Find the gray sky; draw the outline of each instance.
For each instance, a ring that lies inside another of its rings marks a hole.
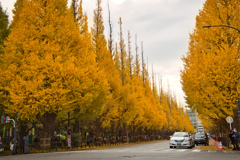
[[[154,69],[154,73],[162,75],[165,91],[170,86],[171,91],[175,92],[175,96],[181,104],[184,104],[184,94],[182,91],[180,81],[180,70],[182,67],[181,57],[186,53],[188,48],[189,34],[192,32],[195,25],[195,18],[199,11],[203,6],[204,0],[109,0],[109,2],[111,13],[111,18],[113,25],[113,30],[114,34],[113,37],[115,42],[119,40],[118,34],[119,32],[119,24],[118,26],[119,17],[121,17],[123,22],[123,33],[125,38],[125,42],[127,42],[127,32],[130,31],[132,36],[132,47],[134,50],[135,42],[135,34],[137,34],[139,48],[142,41],[143,43],[145,62],[148,58],[149,73],[152,74],[152,64]],[[96,0],[83,0],[83,9],[88,15],[90,27],[92,24],[93,11],[96,7]],[[105,24],[106,37],[109,33],[108,22],[108,17],[107,0],[102,0],[103,15]],[[1,0],[2,7],[5,11],[6,9],[11,19],[13,6],[16,0]],[[134,56],[136,51],[132,50]]]

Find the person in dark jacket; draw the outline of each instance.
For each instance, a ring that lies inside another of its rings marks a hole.
[[[239,150],[238,141],[239,137],[239,133],[237,131],[235,127],[233,131],[234,143],[234,150]]]
[[[233,150],[235,150],[234,143],[233,131],[231,129],[229,132],[229,138],[231,142]]]
[[[21,147],[20,154],[23,153],[24,153],[25,141],[25,136],[24,136],[21,141]]]

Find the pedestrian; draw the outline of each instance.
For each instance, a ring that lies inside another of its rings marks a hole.
[[[14,143],[14,137],[10,143],[10,150],[13,151]]]
[[[87,137],[87,144],[90,148],[90,138]]]
[[[106,137],[104,137],[104,143],[106,147]]]
[[[229,136],[232,146],[233,150],[235,150],[234,143],[233,131],[231,129],[229,132]]]
[[[20,153],[21,155],[21,152],[24,153],[25,141],[25,136],[24,136],[21,141],[21,146]]]
[[[0,135],[0,150],[2,147],[2,140]]]
[[[239,137],[239,133],[237,131],[235,127],[233,131],[234,143],[234,150],[239,150],[238,141]]]

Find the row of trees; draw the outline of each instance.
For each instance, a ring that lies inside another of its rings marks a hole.
[[[226,122],[225,118],[228,116],[234,117],[233,127],[237,127],[238,123],[237,110],[237,98],[239,98],[240,77],[239,48],[240,35],[235,29],[220,27],[214,28],[212,27],[207,29],[202,27],[208,25],[227,25],[239,28],[240,24],[240,2],[236,0],[206,0],[203,9],[201,10],[196,18],[196,26],[193,33],[190,35],[189,48],[187,54],[183,57],[184,67],[181,76],[183,88],[186,95],[187,102],[190,108],[197,111],[205,127],[210,131],[219,135],[218,133],[228,132],[229,126]]]
[[[179,107],[175,98],[156,85],[156,79],[153,74],[151,81],[143,58],[140,65],[138,44],[136,40],[135,48],[136,56],[133,60],[132,51],[132,46],[130,31],[128,34],[128,40],[126,44],[123,36],[122,21],[120,17],[119,22],[119,42],[114,43],[110,31],[110,37],[108,43],[104,34],[104,29],[101,4],[101,0],[97,0],[97,6],[94,12],[94,23],[89,32],[88,16],[83,12],[82,4],[82,0],[78,3],[74,0],[71,7],[67,8],[67,0],[17,0],[13,11],[14,15],[11,25],[11,32],[4,44],[4,52],[1,56],[0,63],[0,86],[1,110],[7,112],[18,112],[18,116],[21,127],[22,136],[26,131],[26,125],[30,123],[34,125],[37,123],[42,123],[44,132],[50,136],[57,127],[62,126],[72,126],[73,132],[88,131],[94,132],[95,136],[100,136],[105,131],[109,132],[113,135],[123,134],[127,129],[133,134],[149,133],[156,134],[162,132],[172,132],[176,130],[182,130],[193,132],[193,128],[190,122],[188,115]],[[110,27],[111,29],[111,21],[109,20]],[[143,48],[141,53],[143,57]]]

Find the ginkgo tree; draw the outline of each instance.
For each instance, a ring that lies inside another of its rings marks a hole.
[[[5,43],[4,53],[1,57],[0,74],[0,95],[3,100],[4,108],[6,112],[18,112],[19,122],[23,122],[32,123],[33,120],[38,123],[42,123],[44,131],[50,136],[54,130],[60,127],[67,121],[73,123],[73,132],[94,132],[96,137],[100,137],[105,132],[110,132],[112,136],[125,135],[125,131],[128,129],[133,136],[148,134],[156,135],[162,133],[166,130],[172,132],[175,130],[192,131],[189,119],[180,107],[175,98],[163,91],[157,92],[154,75],[150,81],[148,71],[144,61],[143,50],[143,42],[141,49],[142,56],[141,65],[138,53],[138,46],[137,41],[135,47],[136,53],[135,62],[133,61],[130,31],[128,34],[128,45],[125,44],[124,38],[124,31],[122,27],[123,20],[119,18],[119,42],[116,42],[116,48],[108,46],[104,33],[103,13],[101,5],[101,0],[96,1],[97,6],[93,13],[93,25],[89,32],[88,17],[84,12],[82,0],[77,5],[77,1],[73,1],[72,6],[68,8],[66,0],[17,0],[15,4],[13,20],[11,24],[12,30]]]
[[[0,32],[0,54],[4,53],[3,52],[4,45],[4,41],[5,41],[10,32],[10,28],[9,23],[8,14],[6,12],[3,8],[0,2],[0,27],[1,25]]]
[[[239,1],[230,1],[218,0],[220,1],[207,0],[204,5],[203,9],[201,10],[196,18],[196,25],[194,31],[190,35],[189,48],[187,53],[183,58],[184,68],[181,74],[183,89],[186,95],[186,99],[189,107],[198,112],[203,117],[205,116],[209,123],[214,123],[214,121],[221,121],[222,125],[226,125],[224,120],[228,116],[232,116],[236,118],[235,114],[237,105],[236,101],[239,96],[239,81],[240,77],[239,70],[239,42],[240,34],[235,30],[224,27],[219,27],[203,28],[203,26],[210,25],[226,25],[235,27],[239,26],[239,9],[240,11]]]
[[[1,78],[2,80],[1,89],[9,98],[6,111],[18,112],[19,119],[37,119],[43,123],[44,131],[51,135],[53,130],[56,117],[59,112],[67,112],[72,110],[76,106],[80,107],[82,112],[94,116],[100,115],[104,106],[108,95],[108,85],[103,73],[98,67],[95,59],[95,55],[91,46],[91,41],[87,41],[80,33],[78,25],[75,21],[70,9],[67,8],[67,2],[64,0],[49,0],[43,1],[33,0],[31,1],[23,1],[21,10],[16,17],[20,17],[16,21],[13,18],[14,25],[6,43],[5,53],[3,59],[5,64],[1,69]]]

